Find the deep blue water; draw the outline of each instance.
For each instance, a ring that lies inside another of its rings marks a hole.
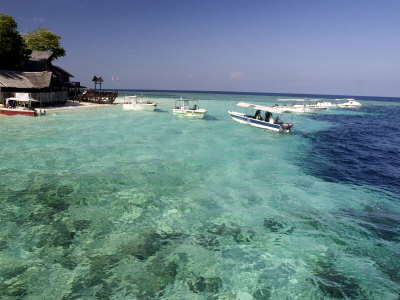
[[[329,181],[345,182],[353,184],[364,184],[382,189],[400,195],[400,131],[396,129],[400,121],[400,106],[380,106],[373,105],[362,108],[362,114],[347,115],[327,114],[308,116],[315,120],[331,122],[336,125],[328,129],[304,136],[312,140],[312,146],[304,162],[307,170],[313,175]]]

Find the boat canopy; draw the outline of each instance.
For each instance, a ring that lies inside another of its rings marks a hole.
[[[7,98],[6,101],[10,100],[18,102],[39,102],[39,101],[32,98],[27,99],[23,99],[14,97],[9,97],[11,98]]]
[[[30,93],[28,93],[16,92],[14,97],[12,97],[6,98],[7,103],[10,100],[18,102],[39,102],[39,101],[32,98]]]
[[[283,109],[279,107],[270,107],[259,105],[242,102],[238,103],[237,102],[237,106],[244,107],[250,107],[256,110],[268,111],[272,113],[282,113],[282,111]]]
[[[196,105],[194,104],[198,105],[198,99],[186,99],[181,97],[180,99],[176,99],[175,101],[175,105],[179,106],[180,105],[188,105],[186,106],[192,105]]]
[[[294,101],[298,102],[313,101],[319,101],[323,99],[317,98],[286,98],[284,99],[278,99],[278,101],[287,101],[296,102]]]
[[[302,102],[307,101],[310,99],[302,98],[295,98],[289,99],[290,98],[286,99],[278,99],[278,101],[289,101],[294,102],[292,101]]]

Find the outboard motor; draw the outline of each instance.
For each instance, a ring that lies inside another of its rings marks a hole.
[[[282,130],[286,132],[289,132],[293,126],[293,124],[289,123],[284,123],[280,126],[282,126]]]

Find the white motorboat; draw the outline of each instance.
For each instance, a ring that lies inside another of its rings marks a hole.
[[[205,114],[207,113],[207,109],[203,109],[198,107],[198,101],[196,100],[192,100],[180,98],[180,99],[175,100],[175,108],[173,109],[173,113],[179,115],[190,117],[199,118],[204,118]]]
[[[321,101],[323,100],[319,101],[315,104],[318,107],[329,109],[332,108],[337,108],[337,105],[334,103],[327,101]]]
[[[335,99],[335,102],[323,101],[318,101],[316,104],[317,107],[323,107],[328,109],[333,108],[359,108],[363,105],[361,103],[352,98],[346,98],[342,99]]]
[[[257,111],[254,116],[243,113],[231,111],[228,111],[234,121],[244,124],[247,124],[256,127],[272,131],[288,133],[294,125],[290,123],[285,123],[279,119],[279,115],[283,112],[281,108],[270,107],[253,104],[241,102],[236,105],[242,107],[251,108]],[[261,111],[265,111],[265,118],[263,119],[261,115]],[[272,113],[278,114],[274,119]]]
[[[275,104],[274,107],[278,107],[278,108],[282,109],[282,112],[304,113],[321,113],[325,111],[327,107],[321,107],[316,104],[311,102],[313,100],[305,98],[303,99],[293,98],[295,99],[278,99],[278,101],[282,101],[291,102],[293,103],[286,105],[287,104],[281,105]]]
[[[335,105],[339,108],[359,108],[363,105],[361,103],[352,98],[345,98],[341,99],[335,99]]]
[[[140,98],[136,96],[125,96],[123,107],[124,110],[146,111],[154,111],[157,105],[157,103],[143,98]]]

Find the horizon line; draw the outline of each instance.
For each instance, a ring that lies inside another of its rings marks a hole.
[[[127,91],[137,91],[160,92],[171,92],[194,93],[192,92],[201,93],[205,93],[228,94],[239,94],[262,95],[274,95],[297,96],[304,96],[308,95],[323,96],[346,97],[379,98],[383,98],[396,99],[400,100],[400,96],[371,96],[361,95],[339,94],[329,94],[307,93],[296,93],[284,92],[280,93],[272,92],[251,92],[239,91],[205,90],[185,90],[173,89],[169,90],[165,89],[136,89],[138,88],[130,89],[125,88],[115,89],[110,89],[108,88],[104,90]]]

